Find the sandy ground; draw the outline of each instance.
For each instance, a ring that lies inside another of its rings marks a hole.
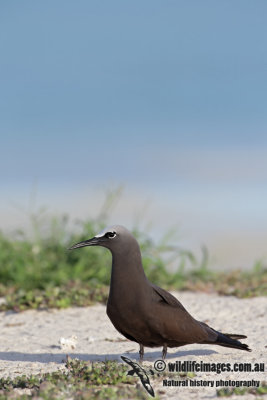
[[[34,311],[32,310],[20,313],[8,312],[0,312],[0,377],[12,377],[24,374],[32,374],[65,369],[64,362],[66,354],[84,360],[117,360],[121,362],[120,356],[124,355],[134,360],[138,360],[138,353],[139,347],[136,343],[125,340],[114,328],[107,316],[103,305],[99,304],[88,308],[71,308],[64,310]],[[194,317],[206,322],[216,329],[226,332],[244,334],[248,336],[246,343],[254,350],[250,353],[218,346],[200,345],[190,345],[177,349],[169,349],[166,362],[185,361],[193,361],[209,363],[266,363],[267,311],[267,297],[261,297],[246,299],[242,299],[199,293],[183,292],[174,294]],[[199,388],[185,387],[163,387],[163,376],[157,385],[153,383],[155,391],[161,399],[209,399],[216,398],[216,387],[203,387]],[[198,372],[195,379],[201,381],[260,381],[267,380],[266,367],[264,372],[223,372],[219,374],[212,372]],[[151,349],[146,348],[143,367],[153,367],[155,360],[161,359],[161,348]],[[59,343],[60,338],[67,338],[73,335],[77,336],[76,349],[62,349]],[[253,395],[248,394],[241,399],[254,399]],[[240,400],[240,396],[234,396],[230,398]],[[265,394],[261,399],[267,398]]]

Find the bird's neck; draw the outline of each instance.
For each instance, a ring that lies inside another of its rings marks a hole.
[[[143,267],[142,263],[141,254],[139,246],[129,249],[130,250],[124,249],[120,253],[112,254],[112,267],[111,276],[110,293],[110,297],[120,297],[122,293],[127,293],[127,297],[142,295],[146,291],[148,283]]]

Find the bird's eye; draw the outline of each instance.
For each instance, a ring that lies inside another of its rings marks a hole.
[[[116,232],[108,232],[105,234],[105,238],[106,237],[110,239],[114,238],[116,236]]]

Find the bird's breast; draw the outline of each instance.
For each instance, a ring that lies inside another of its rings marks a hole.
[[[161,343],[161,339],[157,332],[155,332],[152,334],[150,321],[151,317],[151,313],[147,313],[146,307],[138,301],[130,303],[121,302],[120,304],[116,303],[114,304],[109,301],[107,305],[107,314],[115,328],[123,335],[130,340],[137,341],[135,342],[141,343],[146,346],[151,346],[151,347],[159,345]]]

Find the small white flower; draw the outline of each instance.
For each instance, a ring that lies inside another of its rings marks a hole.
[[[59,342],[61,349],[75,349],[77,344],[77,336],[73,335],[71,337],[67,338],[61,337],[59,340]]]

